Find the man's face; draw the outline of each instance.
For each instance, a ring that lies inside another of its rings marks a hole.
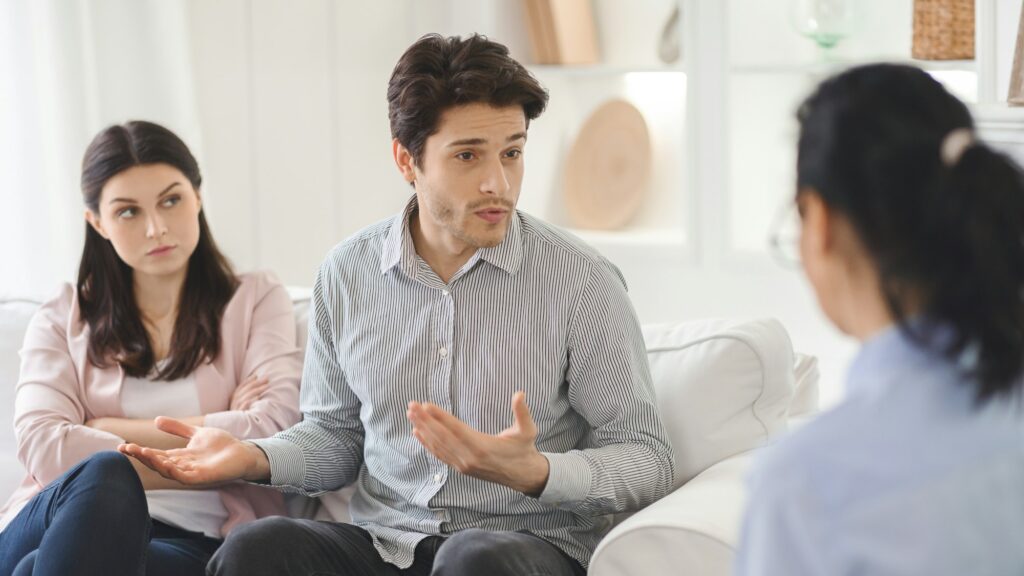
[[[496,246],[503,241],[519,195],[524,171],[523,154],[527,131],[525,115],[521,106],[493,107],[487,104],[474,103],[449,109],[442,114],[437,131],[427,139],[419,165],[398,160],[404,175],[414,183],[420,209],[420,223],[426,233],[455,250]]]

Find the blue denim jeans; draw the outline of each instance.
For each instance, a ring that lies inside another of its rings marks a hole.
[[[45,576],[54,575],[107,576],[116,575],[177,576],[204,575],[206,563],[222,541],[173,527],[150,519],[144,490],[136,472],[126,457],[116,452],[101,452],[79,463],[36,495],[0,534],[0,576]]]

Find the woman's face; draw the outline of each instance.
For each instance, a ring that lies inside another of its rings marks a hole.
[[[199,217],[201,204],[198,192],[180,170],[167,164],[148,164],[130,168],[112,177],[102,188],[98,214],[86,209],[86,218],[98,233],[109,241],[120,258],[136,272],[156,277],[182,273],[199,241]]]
[[[847,332],[846,318],[844,318],[842,301],[847,283],[846,272],[841,262],[835,241],[833,228],[835,219],[817,192],[803,191],[797,199],[801,219],[800,250],[801,260],[806,277],[814,289],[820,307],[827,317],[842,331]]]

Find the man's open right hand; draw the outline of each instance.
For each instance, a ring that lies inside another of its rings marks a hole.
[[[164,477],[189,485],[215,485],[241,479],[251,481],[267,481],[271,478],[269,462],[263,451],[253,444],[240,441],[227,432],[216,428],[193,426],[172,418],[158,417],[155,422],[158,429],[170,434],[179,436],[188,440],[186,447],[168,450],[162,450],[144,447],[131,443],[119,445],[118,450],[122,453],[135,458]]]

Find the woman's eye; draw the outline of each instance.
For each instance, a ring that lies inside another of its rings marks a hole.
[[[136,208],[126,208],[117,212],[117,216],[121,218],[133,218],[136,214]]]
[[[171,207],[179,203],[181,199],[179,196],[170,196],[162,202],[165,207]]]

